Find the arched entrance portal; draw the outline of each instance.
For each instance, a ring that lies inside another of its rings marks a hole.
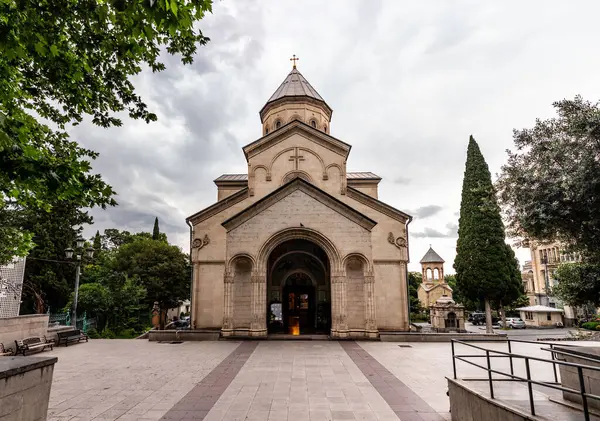
[[[303,334],[320,333],[329,334],[331,329],[331,302],[330,263],[326,253],[321,247],[311,241],[304,239],[294,239],[285,241],[277,246],[269,256],[267,264],[267,324],[269,333],[280,333]]]

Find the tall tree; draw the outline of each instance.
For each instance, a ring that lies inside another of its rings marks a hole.
[[[514,131],[515,152],[508,151],[508,163],[503,166],[497,185],[512,235],[544,241],[561,241],[582,254],[588,262],[600,265],[600,211],[600,158],[600,103],[591,103],[578,96],[571,100],[562,100],[553,104],[558,117],[537,121],[533,128]]]
[[[596,264],[580,263],[566,263],[561,265],[557,268],[556,277],[558,281],[557,285],[552,288],[552,292],[567,304],[571,306],[582,306],[586,308],[589,306],[596,308],[600,306],[600,265]]]
[[[95,253],[98,254],[99,254],[102,249],[102,245],[101,236],[98,230],[97,231],[93,239],[93,248]]]
[[[93,152],[78,147],[76,143],[70,142],[64,130],[67,125],[80,123],[86,115],[91,117],[92,123],[104,127],[122,125],[117,113],[126,111],[130,117],[148,122],[156,120],[134,88],[130,78],[148,67],[154,72],[166,69],[160,59],[163,51],[181,55],[184,64],[191,63],[198,46],[209,41],[197,28],[197,23],[212,6],[212,0],[101,1],[97,0],[65,1],[48,0],[32,2],[25,0],[5,0],[0,3],[0,76],[0,181],[1,211],[14,206],[25,207],[40,212],[49,211],[53,200],[73,200],[86,206],[105,206],[111,204],[112,190],[97,176],[90,175],[90,160],[97,156]],[[0,226],[0,263],[11,258],[13,254],[24,255],[34,245],[31,241],[32,234],[17,226]],[[51,121],[58,130],[51,129],[41,121]]]
[[[187,255],[176,246],[170,245],[166,242],[143,238],[139,238],[134,241],[120,247],[115,254],[115,269],[125,273],[130,277],[139,277],[140,282],[147,292],[147,305],[150,309],[154,301],[158,302],[162,312],[166,312],[170,308],[176,307],[182,300],[189,299],[190,289],[190,275],[191,271]]]
[[[420,301],[418,297],[418,288],[422,281],[422,274],[419,272],[409,272],[408,275],[409,286],[410,312],[417,314],[421,313],[423,310]]]
[[[160,236],[159,224],[158,219],[156,216],[155,218],[152,236],[153,241],[154,240],[158,240]]]
[[[92,219],[88,213],[82,210],[71,201],[54,201],[49,212],[37,212],[31,209],[22,209],[15,212],[15,216],[18,220],[18,225],[28,232],[35,233],[33,240],[36,245],[30,252],[26,262],[24,281],[28,284],[28,288],[24,290],[20,313],[26,314],[32,312],[47,311],[48,306],[52,312],[57,312],[64,307],[70,294],[74,290],[75,276],[75,267],[65,259],[65,250],[73,246],[74,241],[81,232],[81,225],[91,223]],[[38,303],[40,296],[43,300],[43,307]]]
[[[511,278],[518,269],[517,263],[506,244],[503,224],[488,166],[474,138],[471,136],[469,140],[462,192],[457,245],[457,255],[454,262],[456,273],[457,286],[469,300],[483,300],[485,304],[487,331],[492,334],[491,301],[503,299],[511,283]]]

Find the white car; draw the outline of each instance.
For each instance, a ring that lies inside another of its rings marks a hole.
[[[519,329],[525,329],[526,325],[524,321],[520,318],[512,317],[507,317],[506,320],[506,327],[510,328]],[[503,328],[503,322],[499,320],[499,326]]]

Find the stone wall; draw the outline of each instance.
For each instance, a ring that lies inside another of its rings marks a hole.
[[[54,365],[57,361],[57,357],[2,357],[0,361],[0,420],[5,421],[35,421],[46,420]]]
[[[509,407],[501,402],[489,398],[469,388],[463,381],[450,379],[448,377],[448,388],[450,401],[451,419],[453,421],[529,421],[541,419],[530,415],[518,408]]]
[[[3,343],[5,347],[9,347],[14,348],[15,344],[15,340],[19,340],[27,337],[36,336],[42,336],[47,334],[49,316],[46,314],[37,314],[33,315],[24,315],[8,318],[0,318],[0,343]]]
[[[600,368],[600,347],[591,347],[584,346],[580,347],[556,347],[556,349],[573,354],[560,356],[567,362],[596,367]],[[580,387],[578,369],[572,366],[560,365],[560,373],[561,385],[579,391]],[[583,369],[582,372],[587,393],[590,393],[598,395],[600,390],[600,371],[587,369]],[[563,391],[563,399],[575,402],[582,404],[581,395]],[[600,401],[588,398],[588,406],[597,410],[600,409]],[[596,361],[589,361],[590,358]],[[583,358],[577,358],[578,355]]]

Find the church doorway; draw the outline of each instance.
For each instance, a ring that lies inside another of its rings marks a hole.
[[[296,335],[307,334],[329,334],[331,327],[331,302],[330,269],[329,261],[326,254],[322,248],[308,240],[299,239],[286,241],[275,248],[268,259],[267,297],[267,324],[269,333],[280,333]]]

